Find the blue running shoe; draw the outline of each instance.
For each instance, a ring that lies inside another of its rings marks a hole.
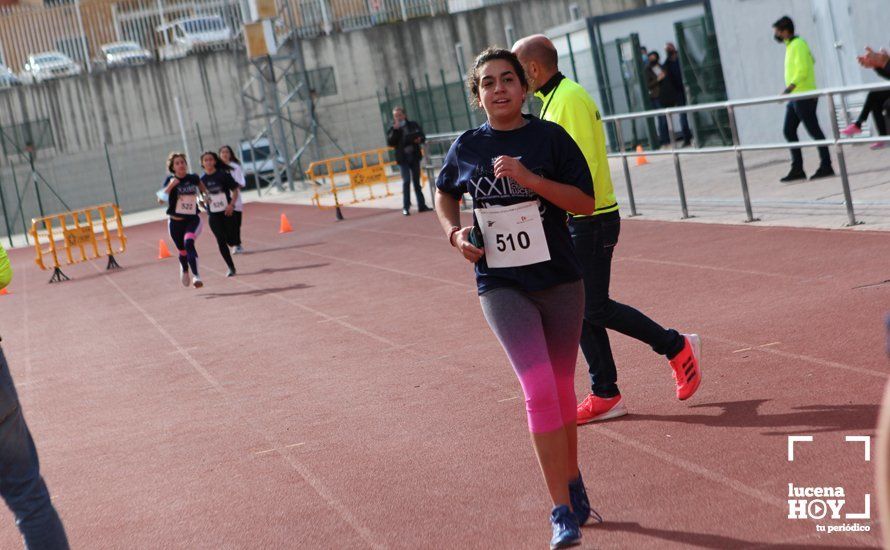
[[[597,523],[603,523],[603,519],[596,511],[591,508],[581,474],[579,472],[579,478],[569,483],[569,491],[572,508],[578,521],[579,526],[585,525],[591,515]]]
[[[577,479],[569,483],[569,493],[571,505],[578,522],[579,526],[583,526],[589,519],[591,512],[591,508],[583,481],[583,477],[579,474]]]
[[[550,546],[551,550],[569,547],[579,545],[581,541],[581,532],[576,518],[568,506],[562,505],[556,507],[552,510],[550,519],[552,526],[553,535],[550,542]]]

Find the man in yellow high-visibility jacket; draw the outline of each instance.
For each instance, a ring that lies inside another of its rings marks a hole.
[[[803,39],[794,34],[794,23],[789,17],[784,16],[773,24],[774,37],[777,42],[785,44],[786,49],[784,67],[785,88],[782,94],[795,94],[816,90],[815,71],[814,67],[815,61],[808,45]],[[818,97],[788,101],[783,131],[787,142],[795,143],[799,141],[797,130],[802,121],[812,139],[824,141],[825,137],[820,127],[816,113]],[[790,172],[779,181],[788,182],[807,179],[803,167],[802,153],[799,148],[791,149],[792,164]],[[810,179],[814,179],[834,176],[829,150],[827,146],[819,146],[820,166]]]
[[[699,367],[699,339],[697,335],[683,335],[672,329],[665,329],[636,309],[609,299],[609,289],[612,255],[619,236],[620,218],[609,169],[605,136],[600,112],[596,104],[584,88],[559,72],[557,51],[551,41],[542,35],[534,35],[521,40],[514,45],[513,49],[526,71],[530,87],[543,102],[540,118],[560,124],[571,136],[585,155],[593,180],[596,209],[592,216],[570,215],[569,226],[575,252],[582,266],[585,289],[585,311],[581,340],[582,351],[588,363],[592,391],[578,406],[578,424],[618,417],[627,413],[617,383],[617,372],[606,329],[616,330],[651,346],[655,352],[667,358],[676,375],[676,391],[679,399],[688,399],[697,389],[701,379]]]
[[[24,417],[2,348],[0,348],[0,494],[14,514],[27,549],[67,550],[69,546],[63,525],[50,500],[48,489],[39,471],[39,463],[36,449]],[[8,286],[12,277],[12,268],[6,251],[0,245],[0,290]]]

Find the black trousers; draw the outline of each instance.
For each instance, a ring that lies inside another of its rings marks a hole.
[[[784,136],[788,142],[795,143],[799,141],[797,130],[802,122],[810,136],[815,140],[823,140],[825,137],[819,125],[816,113],[818,98],[788,101],[784,125]],[[820,158],[820,167],[831,167],[831,160],[828,146],[819,146],[818,150]],[[792,169],[803,169],[803,163],[801,149],[791,149]]]
[[[620,218],[617,212],[592,217],[573,219],[568,223],[575,253],[582,266],[585,294],[585,307],[580,344],[584,356],[588,363],[592,392],[599,397],[608,398],[619,394],[616,365],[611,350],[607,329],[615,330],[649,345],[656,353],[672,358],[681,351],[686,341],[675,329],[666,329],[633,307],[612,300],[609,295],[612,256],[620,231]]]
[[[399,165],[403,182],[403,209],[408,210],[411,205],[410,194],[412,182],[416,196],[418,208],[423,210],[426,206],[420,183],[421,172],[420,171],[420,160],[416,159],[409,162],[401,163]]]
[[[229,247],[235,245],[236,220],[234,216],[227,216],[223,213],[211,213],[209,216],[209,225],[216,239],[220,253],[228,267],[234,272],[235,268]]]
[[[241,228],[243,216],[243,212],[237,210],[233,212],[234,224],[235,224],[234,231],[234,242],[233,246],[241,246]]]
[[[867,96],[862,110],[856,122],[860,127],[866,120],[869,114],[872,114],[875,121],[875,126],[879,134],[883,136],[888,135],[886,121],[884,114],[885,105],[890,99],[890,90],[881,90],[877,91],[869,92]],[[890,105],[888,105],[887,109],[890,109]]]

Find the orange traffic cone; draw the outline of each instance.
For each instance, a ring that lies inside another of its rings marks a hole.
[[[293,230],[285,214],[283,213],[281,214],[279,234],[282,234],[294,231]]]
[[[649,163],[648,162],[648,161],[644,155],[640,155],[636,157],[636,166],[641,166]],[[638,145],[636,148],[636,152],[638,153],[642,153],[643,149],[642,145]]]
[[[159,245],[158,260],[164,259],[172,256],[164,240],[159,240]]]

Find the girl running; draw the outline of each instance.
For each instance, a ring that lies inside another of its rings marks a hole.
[[[552,528],[551,549],[580,544],[580,528],[592,514],[577,461],[576,406],[573,380],[582,323],[584,296],[580,267],[574,255],[566,223],[566,211],[591,214],[595,208],[591,176],[582,152],[564,129],[557,125],[521,113],[528,86],[525,74],[516,56],[506,49],[487,49],[477,57],[466,84],[489,119],[482,126],[464,133],[452,144],[437,180],[437,213],[450,244],[475,266],[478,293],[485,318],[504,349],[518,377],[525,396],[529,431],[553,506],[550,517]],[[461,227],[458,201],[466,191],[473,197],[474,226]]]
[[[234,216],[235,202],[240,193],[239,186],[229,173],[229,166],[223,163],[216,152],[208,151],[202,154],[201,161],[205,173],[200,178],[208,194],[205,206],[209,213],[209,225],[215,237],[221,254],[228,267],[227,277],[233,277],[236,273],[229,247],[235,245],[235,220]]]
[[[169,218],[168,227],[171,238],[179,252],[180,270],[180,279],[184,287],[189,287],[189,269],[191,269],[192,277],[191,282],[195,288],[201,288],[203,283],[199,276],[195,240],[200,233],[203,225],[198,213],[199,191],[206,194],[206,189],[198,176],[188,172],[187,160],[183,153],[173,152],[167,158],[167,168],[171,175],[166,178],[163,189],[159,195],[159,200],[168,203],[167,214]]]
[[[231,176],[238,184],[240,189],[246,188],[246,182],[241,165],[240,161],[235,155],[231,147],[226,144],[219,149],[218,154],[221,160],[231,168]],[[243,213],[243,208],[242,193],[239,192],[235,202],[235,209],[233,214],[234,222],[234,240],[235,244],[232,253],[237,254],[243,253],[243,249],[241,239],[241,229]]]

